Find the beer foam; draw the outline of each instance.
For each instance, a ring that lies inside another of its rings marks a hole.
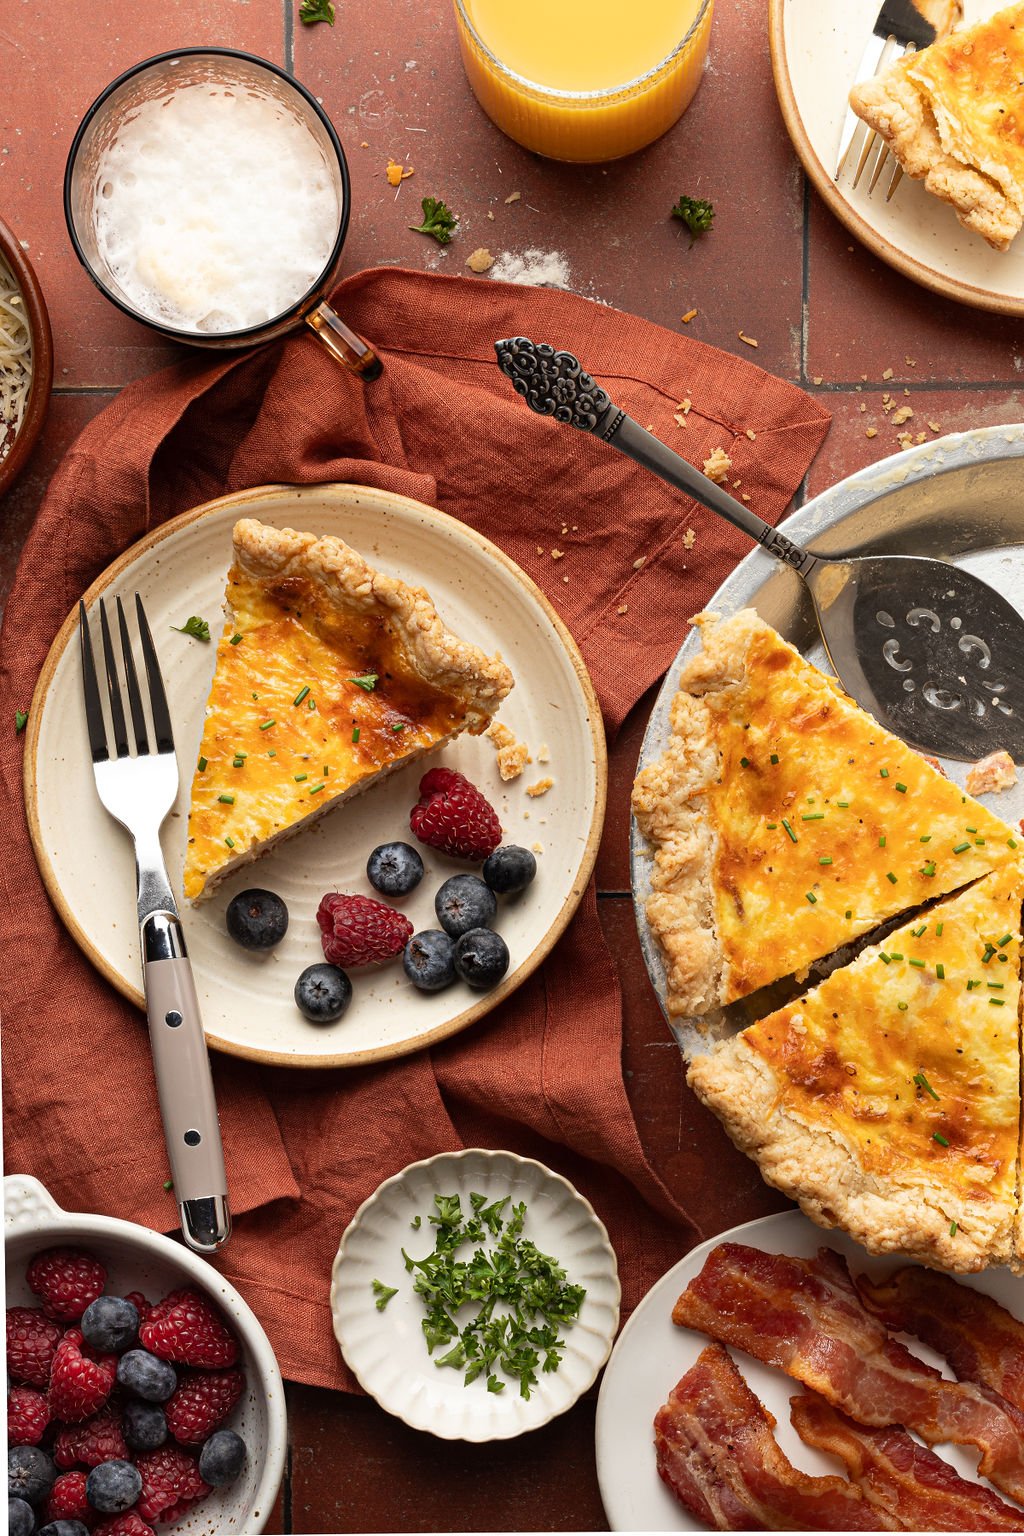
[[[309,129],[282,102],[243,88],[195,83],[139,105],[124,122],[98,164],[94,209],[97,252],[125,301],[152,320],[182,331],[221,333],[261,326],[282,314],[311,289],[328,264],[342,216],[334,173]]]

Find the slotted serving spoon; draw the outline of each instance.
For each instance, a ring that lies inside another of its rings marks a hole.
[[[1024,619],[995,589],[963,569],[938,559],[899,555],[828,557],[811,553],[779,532],[661,442],[616,405],[570,353],[519,336],[495,343],[500,367],[533,411],[592,433],[741,530],[800,576],[809,591],[828,657],[845,690],[887,728],[919,750],[969,762],[1002,748],[1017,762],[1024,760]]]

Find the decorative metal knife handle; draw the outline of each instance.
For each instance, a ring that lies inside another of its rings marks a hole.
[[[495,342],[499,366],[532,411],[598,436],[758,542],[773,556],[806,576],[817,563],[817,558],[771,526],[650,433],[614,403],[573,354],[521,336]]]

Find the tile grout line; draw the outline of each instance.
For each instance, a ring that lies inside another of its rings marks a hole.
[[[282,1518],[283,1536],[290,1536],[293,1531],[292,1510],[292,1447],[289,1442],[286,1454],[285,1472],[282,1491]]]
[[[294,62],[294,19],[291,0],[282,0],[284,33],[283,38],[284,60],[284,68],[289,75],[294,76],[295,71]]]

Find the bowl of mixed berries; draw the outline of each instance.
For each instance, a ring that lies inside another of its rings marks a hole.
[[[228,1530],[259,1532],[265,1529],[283,1472],[287,1435],[283,1387],[277,1362],[258,1320],[232,1286],[200,1258],[162,1235],[124,1220],[64,1212],[36,1179],[18,1175],[5,1179],[8,1486],[10,1536],[161,1536],[173,1530],[208,1536]]]

